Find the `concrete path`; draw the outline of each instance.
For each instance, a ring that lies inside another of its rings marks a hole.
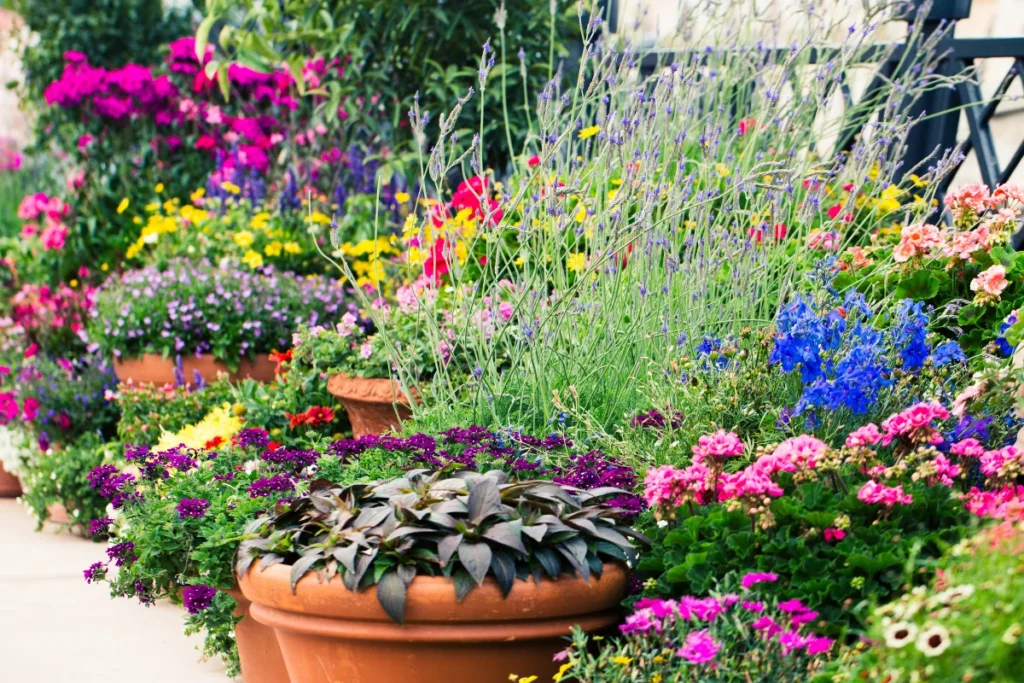
[[[219,661],[199,662],[201,638],[183,636],[182,611],[164,601],[146,609],[131,599],[112,600],[105,585],[86,585],[81,571],[103,557],[104,546],[67,534],[56,535],[51,527],[34,533],[34,522],[14,500],[0,500],[0,682],[13,683],[225,683],[229,681]]]

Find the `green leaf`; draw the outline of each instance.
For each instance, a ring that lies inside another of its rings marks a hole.
[[[195,53],[200,64],[203,64],[206,50],[209,40],[209,34],[218,17],[214,14],[211,14],[204,18],[197,28],[195,40]]]
[[[908,276],[900,279],[895,290],[895,296],[900,299],[910,298],[916,301],[923,301],[931,299],[937,295],[942,284],[948,280],[948,276],[942,271],[921,269]]]
[[[503,522],[493,526],[488,529],[483,533],[483,537],[487,539],[511,548],[524,555],[528,555],[527,550],[523,544],[519,532],[519,526],[520,522]]]
[[[961,308],[958,312],[958,323],[963,326],[972,325],[979,322],[986,312],[986,308],[972,304]]]

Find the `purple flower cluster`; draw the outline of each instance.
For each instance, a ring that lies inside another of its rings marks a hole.
[[[109,560],[115,562],[116,566],[120,567],[126,564],[130,564],[138,559],[134,552],[134,544],[131,542],[123,542],[110,546],[105,550]]]
[[[277,448],[272,450],[268,449],[261,454],[261,460],[278,465],[290,465],[293,469],[297,470],[314,465],[320,456],[319,452],[312,449],[306,450],[282,448]]]
[[[91,488],[99,489],[99,494],[105,498],[110,499],[115,508],[119,508],[125,499],[122,490],[126,485],[134,483],[135,479],[134,475],[120,472],[115,466],[107,464],[94,467],[87,476],[87,480]]]
[[[95,562],[83,572],[86,583],[92,584],[91,583],[100,581],[106,577],[107,569],[105,564],[101,562]]]
[[[555,483],[574,487],[585,490],[607,487],[619,488],[628,491],[636,490],[638,482],[635,471],[617,459],[607,455],[598,450],[593,450],[586,453],[570,455],[568,464],[562,468],[557,468],[558,473],[552,478]],[[610,499],[609,504],[622,510],[626,513],[623,518],[627,520],[633,519],[645,509],[645,504],[641,496],[629,494],[623,494]]]
[[[198,519],[204,517],[206,512],[210,508],[210,503],[206,499],[198,498],[184,498],[177,504],[176,509],[179,519],[193,518]]]
[[[114,523],[112,519],[104,517],[105,518],[94,519],[90,521],[89,530],[89,536],[95,536],[107,533],[111,524]]]
[[[671,421],[667,420],[665,415],[655,408],[648,411],[640,413],[631,420],[630,425],[634,428],[643,428],[664,429],[668,423],[674,429],[678,429],[682,424],[683,415],[678,412],[673,412]]]
[[[270,496],[276,493],[294,492],[294,484],[290,477],[284,474],[280,474],[269,478],[265,477],[258,479],[249,486],[247,490],[251,498],[257,498]]]
[[[258,428],[243,428],[233,436],[233,443],[242,448],[266,448],[269,444],[269,435],[265,430]]]
[[[345,309],[346,290],[340,282],[320,277],[301,277],[286,273],[277,273],[270,267],[253,270],[217,266],[207,261],[193,262],[183,259],[173,259],[164,267],[151,266],[111,276],[100,289],[93,318],[90,324],[91,335],[112,355],[132,357],[151,352],[171,355],[216,353],[219,358],[231,359],[289,346],[293,332],[298,328],[315,326],[319,321],[337,319]]]
[[[194,585],[190,586],[185,586],[182,591],[182,597],[183,605],[190,614],[196,614],[208,608],[212,602],[217,592],[214,587],[206,585]]]

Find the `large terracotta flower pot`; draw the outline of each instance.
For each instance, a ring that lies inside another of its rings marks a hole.
[[[275,631],[252,618],[249,614],[251,603],[239,590],[227,590],[228,594],[238,602],[234,616],[243,618],[236,624],[235,633],[242,673],[243,683],[290,683]]]
[[[276,630],[291,683],[504,683],[512,673],[522,676],[537,675],[539,681],[550,681],[558,666],[551,657],[569,645],[565,639],[575,624],[589,632],[607,629],[619,620],[618,605],[627,592],[627,571],[618,564],[607,564],[602,578],[585,582],[581,579],[565,577],[557,581],[517,581],[507,599],[503,598],[497,582],[490,578],[457,603],[452,583],[442,577],[417,577],[408,588],[404,625],[393,623],[379,605],[374,587],[360,593],[349,592],[338,578],[322,584],[315,574],[301,578],[293,595],[289,582],[290,566],[279,564],[261,572],[258,561],[240,581],[240,589],[253,603],[249,611],[254,619]]]
[[[4,468],[2,463],[0,463],[0,498],[15,498],[21,495],[23,491],[20,480],[18,477],[10,473]]]
[[[65,505],[61,503],[58,502],[50,504],[47,508],[47,521],[56,524],[61,524],[61,525],[70,523],[70,515]]]
[[[354,436],[375,435],[398,430],[403,420],[409,419],[412,415],[409,400],[402,390],[398,382],[390,379],[364,378],[350,376],[343,374],[335,374],[328,379],[328,392],[340,399],[348,414]]]
[[[194,376],[194,371],[198,371],[206,382],[211,382],[216,379],[219,373],[227,373],[232,380],[248,378],[265,383],[273,382],[275,378],[276,364],[267,354],[257,354],[252,360],[246,359],[241,360],[236,371],[232,372],[223,362],[214,359],[211,355],[181,357],[185,380],[192,383]],[[135,358],[118,358],[114,360],[113,369],[120,382],[131,381],[136,384],[152,384],[160,386],[175,383],[175,359],[164,357],[158,354],[145,354]]]

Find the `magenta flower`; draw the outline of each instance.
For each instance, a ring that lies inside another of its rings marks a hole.
[[[806,641],[805,650],[808,655],[815,655],[828,652],[831,648],[834,642],[832,639],[825,637],[809,637]]]
[[[699,437],[698,444],[692,447],[695,463],[701,463],[707,457],[716,458],[733,457],[743,455],[744,447],[737,434],[723,430],[719,430],[712,434]]]
[[[744,589],[750,589],[753,585],[764,582],[774,582],[778,580],[778,575],[774,573],[756,572],[752,572],[742,576],[741,584]]]
[[[890,509],[897,504],[902,504],[907,505],[913,502],[912,496],[904,493],[902,486],[890,487],[885,486],[873,480],[865,483],[858,492],[857,496],[858,500],[868,504],[881,504]]]
[[[706,663],[714,659],[717,655],[721,647],[719,643],[713,639],[707,630],[701,630],[688,634],[682,648],[677,651],[677,655],[691,663],[696,664],[701,664]]]

